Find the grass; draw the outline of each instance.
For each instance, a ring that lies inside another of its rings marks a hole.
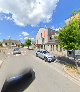
[[[77,72],[80,76],[80,68],[78,68]]]
[[[80,68],[79,66],[77,70],[76,67],[76,66],[72,64],[67,64],[66,67],[67,71],[72,74],[78,76],[76,77],[80,78]]]
[[[73,69],[76,69],[75,65],[71,64],[66,64],[66,67]]]

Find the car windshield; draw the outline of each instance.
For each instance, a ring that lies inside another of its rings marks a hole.
[[[19,51],[19,48],[15,48],[14,51]]]
[[[44,54],[49,53],[48,51],[43,51]]]

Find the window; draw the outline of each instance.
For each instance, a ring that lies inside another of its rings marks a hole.
[[[51,52],[52,50],[52,44],[51,46]]]
[[[42,32],[41,34],[41,39],[42,37]]]
[[[53,37],[50,37],[50,41],[52,38]]]
[[[58,45],[56,45],[56,49],[58,52]]]
[[[54,44],[53,46],[53,52],[54,50]]]
[[[14,43],[11,44],[14,45]]]
[[[7,43],[4,44],[7,45]]]
[[[44,43],[44,38],[42,38],[42,43]]]

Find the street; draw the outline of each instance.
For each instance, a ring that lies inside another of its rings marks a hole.
[[[5,77],[10,77],[15,75],[19,73],[23,70],[27,68],[28,67],[30,67],[34,69],[35,73],[35,77],[36,77],[34,81],[31,84],[26,90],[23,91],[26,92],[80,92],[80,86],[78,85],[74,82],[65,76],[65,73],[62,72],[59,67],[57,68],[56,69],[54,65],[52,66],[50,65],[54,63],[55,62],[50,63],[46,62],[43,61],[45,60],[42,60],[35,56],[35,52],[34,55],[32,51],[24,50],[21,55],[18,55],[14,56],[10,54],[6,60],[6,61],[3,66],[0,70],[0,72],[0,80],[2,76],[3,78],[5,74]],[[1,72],[2,70],[4,73]],[[4,68],[5,66],[5,70]],[[1,84],[1,80],[0,82]]]

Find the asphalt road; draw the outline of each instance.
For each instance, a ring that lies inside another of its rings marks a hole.
[[[3,66],[0,70],[0,86],[1,84],[6,77],[14,76],[15,75],[19,73],[23,70],[27,68],[28,67],[32,67],[34,69],[36,78],[35,79],[31,84],[26,90],[23,91],[25,92],[80,92],[80,86],[79,86],[74,82],[65,76],[63,73],[59,72],[60,70],[57,69],[57,71],[54,66],[52,67],[51,68],[51,64],[48,63],[43,61],[44,60],[38,59],[40,58],[34,57],[36,56],[32,54],[34,53],[31,54],[31,52],[24,50],[22,53],[22,55],[17,56],[9,55],[9,56],[6,60],[5,64]]]

